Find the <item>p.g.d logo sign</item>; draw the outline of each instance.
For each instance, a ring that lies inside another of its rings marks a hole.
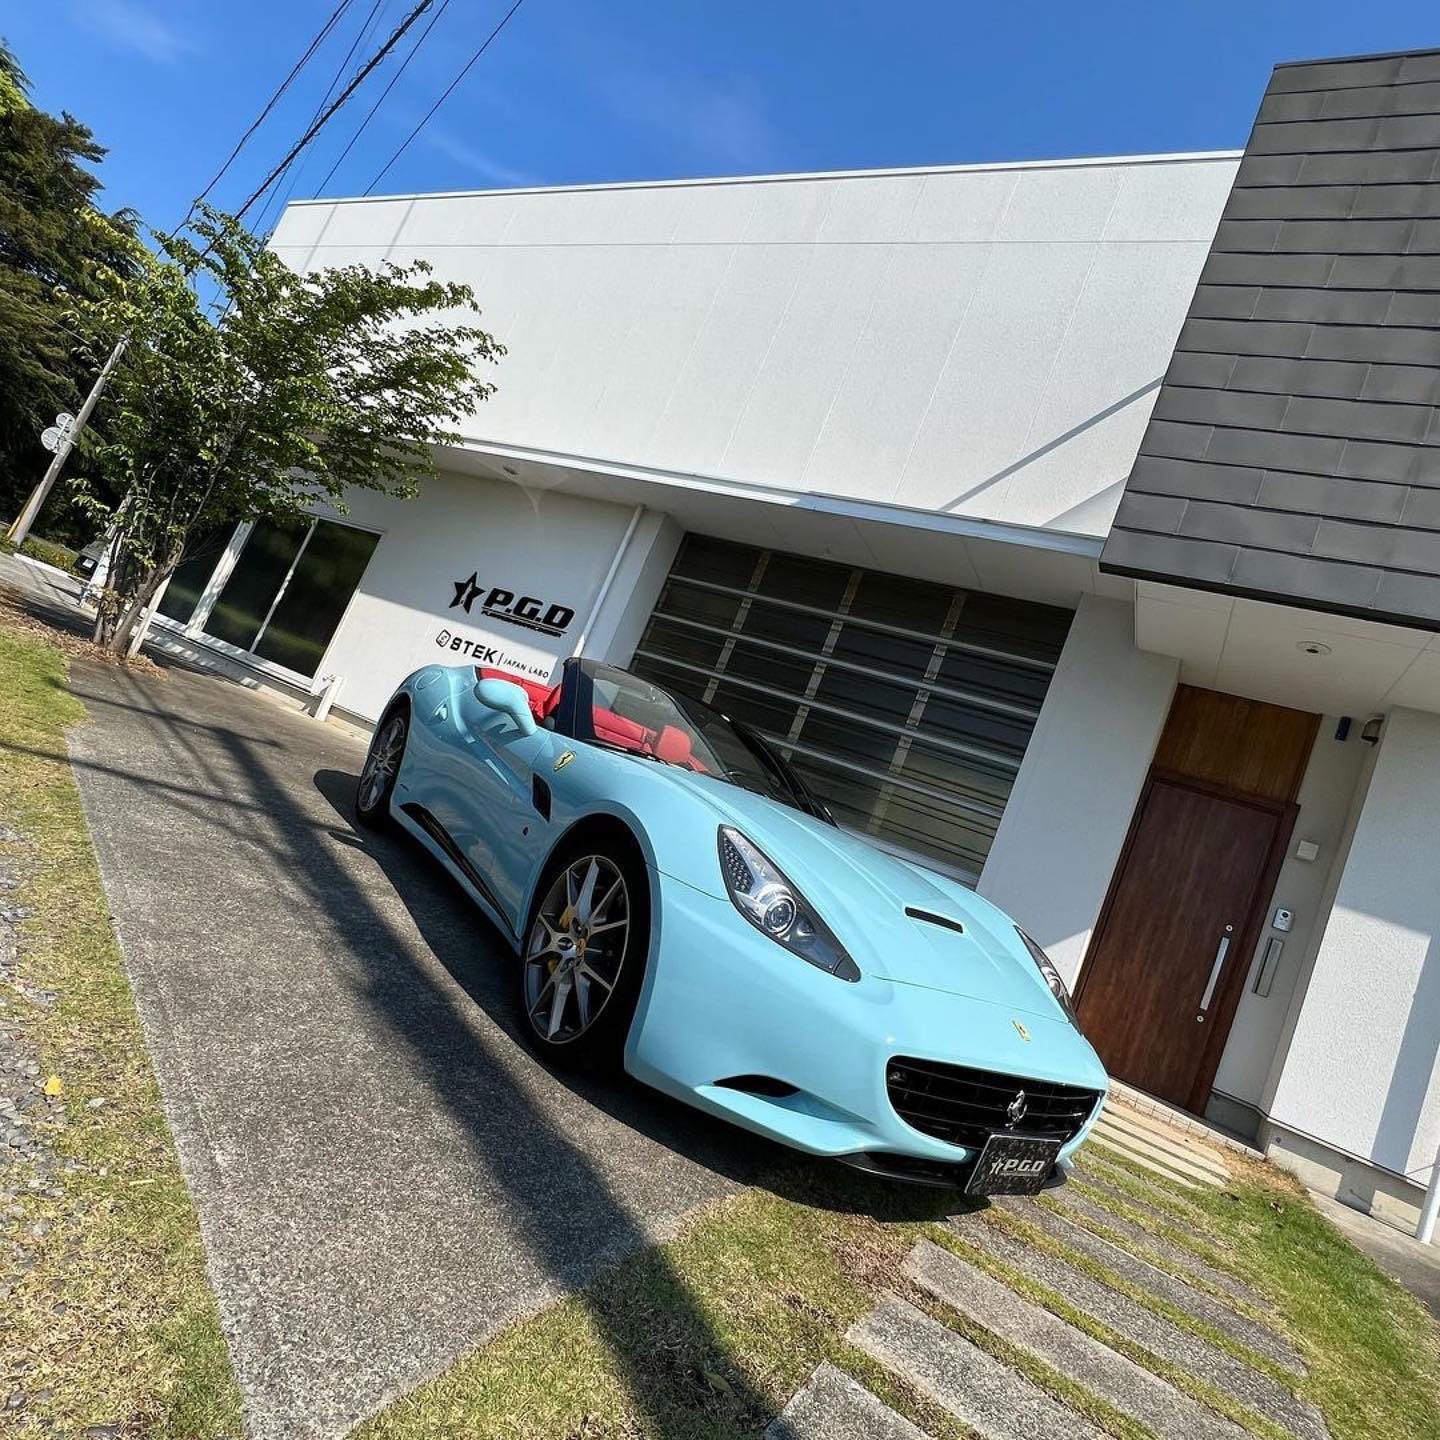
[[[461,608],[469,615],[478,600],[481,614],[494,619],[555,637],[562,636],[575,617],[573,609],[560,604],[548,604],[542,599],[527,595],[516,596],[514,592],[500,587],[485,589],[478,584],[478,572],[472,572],[470,577],[452,582],[455,594],[448,608]]]

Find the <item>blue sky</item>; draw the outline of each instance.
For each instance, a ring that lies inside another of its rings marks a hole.
[[[1228,148],[1242,145],[1273,62],[1440,44],[1435,5],[1402,0],[1248,0],[970,4],[960,0],[725,0],[526,0],[511,24],[384,180],[383,192]],[[33,78],[39,103],[79,115],[112,151],[102,170],[109,205],[132,204],[157,228],[174,224],[330,12],[335,0],[51,0],[0,11],[0,29]],[[510,0],[452,0],[433,32],[324,193],[361,193],[504,10]],[[353,0],[338,30],[217,191],[221,204],[237,205],[303,129],[374,1]],[[378,71],[322,137],[297,180],[296,195],[314,194],[389,71]],[[387,32],[414,0],[380,0],[379,27]]]

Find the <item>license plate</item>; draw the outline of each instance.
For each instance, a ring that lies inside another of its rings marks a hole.
[[[984,1146],[966,1185],[966,1193],[980,1195],[1031,1194],[1039,1192],[1054,1166],[1060,1147],[1058,1140],[1003,1134],[992,1134]]]

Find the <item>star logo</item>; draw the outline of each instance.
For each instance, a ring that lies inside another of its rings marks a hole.
[[[448,608],[462,607],[468,615],[475,600],[480,596],[481,592],[477,584],[477,572],[472,571],[471,577],[453,582],[455,594]]]

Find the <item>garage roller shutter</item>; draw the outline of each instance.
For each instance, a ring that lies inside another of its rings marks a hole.
[[[845,826],[973,882],[985,860],[1071,622],[1066,610],[693,535],[686,538],[635,655],[633,669],[655,681],[696,695],[760,731],[788,757]]]

